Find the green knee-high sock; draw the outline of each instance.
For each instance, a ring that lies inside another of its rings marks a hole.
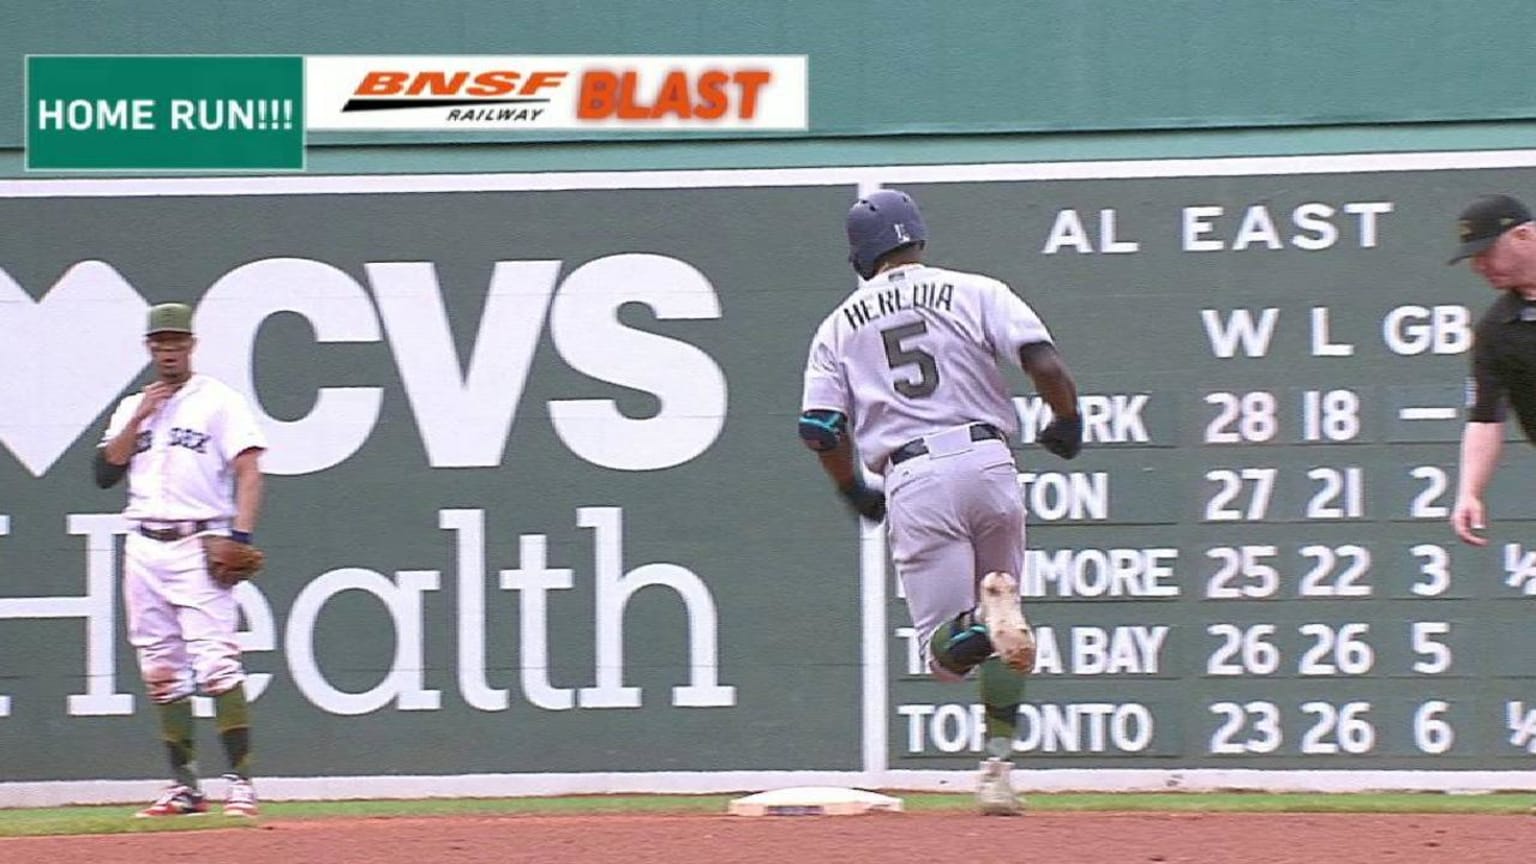
[[[1017,731],[1017,718],[1025,687],[1025,676],[1009,668],[997,657],[991,657],[980,664],[978,676],[982,703],[985,711],[986,750],[989,757],[1010,760]]]
[[[173,781],[178,784],[198,788],[198,774],[191,702],[189,698],[182,698],[175,701],[156,704],[162,739],[166,746]]]
[[[249,709],[249,704],[242,684],[214,697],[216,721],[219,733],[231,772],[249,780],[251,759]]]

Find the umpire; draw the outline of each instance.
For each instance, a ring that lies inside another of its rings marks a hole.
[[[1458,226],[1460,244],[1449,264],[1469,258],[1471,268],[1501,294],[1475,326],[1468,389],[1468,414],[1461,441],[1457,495],[1450,519],[1453,530],[1462,541],[1477,546],[1486,545],[1486,514],[1483,496],[1501,455],[1507,409],[1512,406],[1526,437],[1536,445],[1536,225],[1528,208],[1521,201],[1506,195],[1489,195],[1472,202],[1460,214]]]

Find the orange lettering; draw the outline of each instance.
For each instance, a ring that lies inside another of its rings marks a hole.
[[[637,73],[633,71],[626,71],[620,77],[620,88],[617,115],[620,119],[634,120],[641,119],[648,119],[651,115],[650,110],[638,105],[635,96],[635,91],[637,83]]]
[[[534,94],[538,90],[547,87],[558,86],[568,73],[564,71],[556,72],[550,72],[538,71],[528,76],[520,94],[526,96]]]
[[[771,81],[771,72],[767,70],[742,70],[734,74],[733,79],[741,88],[741,100],[737,115],[742,119],[752,119],[755,115],[757,96],[759,88]]]
[[[354,95],[363,96],[370,96],[393,95],[399,93],[403,84],[409,77],[409,73],[394,71],[372,71],[366,75],[355,91]]]
[[[668,74],[661,87],[657,100],[650,113],[651,118],[659,118],[671,112],[681,118],[686,119],[692,117],[692,110],[688,74],[684,71],[678,70]]]
[[[513,92],[517,86],[516,82],[520,76],[519,72],[507,70],[497,70],[477,74],[473,79],[474,85],[467,88],[466,92],[471,95],[486,96],[505,95]]]
[[[445,72],[422,72],[417,74],[407,91],[408,95],[421,95],[424,90],[430,89],[433,95],[456,95],[468,77],[468,72],[454,72],[451,78]]]
[[[581,78],[580,94],[577,105],[577,118],[582,119],[602,119],[614,113],[618,79],[612,72],[593,70],[585,73]]]
[[[694,110],[694,116],[703,119],[718,119],[723,115],[729,104],[729,98],[722,89],[730,78],[724,71],[712,69],[701,74],[698,87],[700,103]]]

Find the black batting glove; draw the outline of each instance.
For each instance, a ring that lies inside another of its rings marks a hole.
[[[1057,415],[1037,436],[1038,443],[1057,456],[1069,460],[1075,458],[1082,449],[1082,421],[1080,415],[1068,418]]]
[[[853,510],[863,517],[877,522],[883,520],[886,512],[885,496],[883,491],[867,486],[861,482],[856,481],[853,485],[840,489],[839,493]]]

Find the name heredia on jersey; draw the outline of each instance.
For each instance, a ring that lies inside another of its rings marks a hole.
[[[841,308],[851,327],[856,328],[899,310],[920,307],[939,309],[948,312],[953,310],[953,284],[944,283],[919,282],[890,287],[872,295],[863,295],[852,298]]]

